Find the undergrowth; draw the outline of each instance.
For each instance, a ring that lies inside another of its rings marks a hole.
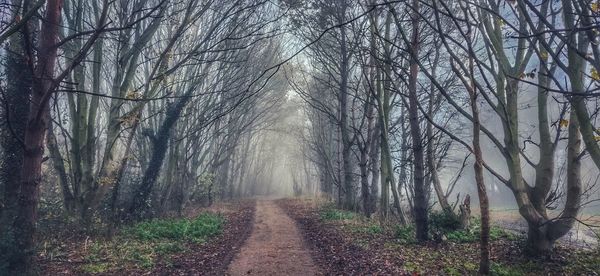
[[[192,220],[188,219],[157,219],[150,221],[138,223],[128,228],[124,229],[124,233],[140,240],[152,241],[161,240],[182,240],[191,241],[199,243],[203,242],[205,238],[213,236],[217,234],[221,231],[221,226],[223,222],[223,218],[212,214],[205,213]]]
[[[481,232],[481,224],[479,220],[475,220],[471,225],[468,230],[457,230],[449,231],[445,233],[448,240],[451,241],[461,243],[467,243],[480,241],[479,240]],[[506,230],[500,227],[492,225],[490,228],[490,240],[494,241],[502,239],[513,240],[517,240],[521,237],[519,235],[512,232]]]
[[[83,272],[93,274],[114,271],[128,267],[147,269],[151,268],[160,260],[168,263],[170,255],[186,251],[190,243],[203,243],[209,238],[221,233],[224,220],[222,216],[208,213],[204,213],[194,219],[156,219],[135,224],[124,228],[117,236],[109,240],[98,240],[84,248],[85,258],[86,263],[82,267]]]
[[[414,225],[411,224],[403,226],[401,225],[396,226],[395,233],[396,237],[400,243],[408,244],[413,243],[416,241],[415,236],[415,230]]]
[[[352,212],[348,211],[341,210],[329,207],[326,207],[321,210],[320,215],[321,219],[326,220],[332,221],[335,220],[348,220],[352,219],[356,217],[356,214]]]
[[[460,229],[461,225],[457,216],[453,214],[449,214],[442,212],[432,212],[430,215],[430,235],[437,240],[446,238],[448,241],[460,243],[469,243],[476,242],[479,240],[481,232],[481,222],[479,218],[474,219],[468,229]],[[502,239],[515,240],[519,238],[519,236],[500,227],[492,225],[489,233],[491,241]]]

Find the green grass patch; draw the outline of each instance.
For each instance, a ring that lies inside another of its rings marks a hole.
[[[193,219],[157,219],[138,223],[125,228],[111,240],[98,240],[85,248],[85,264],[80,268],[83,272],[92,274],[107,273],[126,268],[150,269],[155,265],[159,258],[168,262],[170,255],[186,251],[189,243],[202,243],[211,237],[221,233],[224,220],[223,216],[205,213]]]
[[[321,210],[320,215],[321,219],[330,221],[341,220],[348,220],[352,219],[356,217],[356,214],[352,212],[331,208],[323,208],[325,209]]]
[[[479,219],[474,219],[467,230],[460,229],[460,222],[456,215],[439,211],[430,213],[430,234],[435,240],[444,237],[449,241],[460,243],[469,243],[478,241],[481,233],[481,223]],[[496,226],[490,226],[490,240],[497,240],[502,239],[515,240],[519,238],[518,235]]]
[[[459,243],[468,243],[475,242],[479,241],[481,230],[480,224],[474,222],[471,226],[469,230],[459,230],[449,231],[445,233],[448,240]],[[510,240],[515,240],[520,239],[518,235],[496,226],[490,226],[490,240],[494,241],[495,240],[505,239]]]
[[[192,220],[188,219],[157,219],[150,221],[138,223],[124,230],[125,233],[134,237],[140,240],[154,241],[159,240],[181,240],[197,242],[204,242],[206,238],[213,236],[220,233],[223,222],[223,218],[221,216],[205,213]]]
[[[448,240],[459,243],[468,243],[475,242],[479,241],[481,230],[480,232],[480,228],[473,228],[469,230],[460,230],[450,231],[445,234]],[[490,229],[490,240],[495,241],[493,240],[505,239],[514,240],[518,238],[516,235],[498,227],[492,226]]]
[[[349,228],[351,232],[358,233],[368,234],[373,235],[382,233],[383,231],[382,227],[380,225],[372,223],[367,223],[369,224],[363,224],[349,225],[348,228]]]

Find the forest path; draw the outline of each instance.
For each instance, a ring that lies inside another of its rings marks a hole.
[[[305,246],[300,233],[294,221],[284,213],[284,212],[273,200],[257,200],[254,224],[252,233],[235,258],[229,267],[228,274],[233,275],[316,275],[318,270],[311,257],[310,252]]]

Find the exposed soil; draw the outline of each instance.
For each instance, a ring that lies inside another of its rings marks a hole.
[[[225,215],[227,219],[225,226],[221,235],[218,236],[206,243],[192,247],[190,251],[171,258],[169,265],[162,264],[156,267],[152,274],[157,275],[223,275],[236,254],[250,235],[255,214],[256,206],[255,201],[243,201],[233,206],[217,207],[212,210]]]
[[[268,200],[258,200],[253,229],[251,235],[231,264],[227,273],[231,275],[318,275],[318,270],[311,257],[310,252],[304,244],[302,237],[294,221],[289,217],[285,213],[274,201]]]
[[[375,255],[381,251],[375,249],[384,247],[384,240],[378,239],[371,239],[366,242],[370,245],[368,249],[356,244],[354,239],[350,239],[334,226],[322,222],[319,217],[318,210],[315,205],[308,201],[285,199],[277,202],[298,224],[304,237],[312,250],[315,260],[322,270],[325,275],[407,275],[408,273],[402,269],[402,259],[386,258],[386,255]]]

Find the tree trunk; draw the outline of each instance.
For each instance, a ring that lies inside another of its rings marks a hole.
[[[552,251],[555,241],[569,232],[577,220],[575,220],[581,206],[581,195],[582,191],[581,178],[581,162],[580,158],[582,141],[580,131],[580,125],[575,111],[573,111],[570,116],[569,133],[567,151],[567,193],[565,205],[563,211],[559,217],[551,221],[544,221],[540,224],[529,223],[529,228],[526,246],[526,253],[532,256],[539,257],[548,257]]]
[[[368,158],[368,153],[367,151],[368,145],[364,145],[365,148],[361,149],[360,162],[359,160],[360,174],[361,189],[362,209],[365,216],[369,217],[371,214],[370,206],[371,196],[369,188],[369,181]]]
[[[459,205],[459,209],[460,211],[459,215],[460,225],[461,229],[465,230],[469,229],[470,225],[471,215],[470,198],[470,194],[467,194],[464,199],[462,204]]]
[[[49,120],[48,103],[54,80],[54,72],[58,49],[54,46],[58,37],[58,32],[61,16],[62,0],[47,0],[45,19],[40,34],[40,42],[38,50],[38,61],[33,82],[32,94],[24,141],[25,146],[23,164],[21,171],[20,194],[18,200],[18,213],[13,227],[19,230],[16,239],[18,246],[17,257],[11,265],[11,270],[16,274],[33,274],[35,270],[35,243],[34,238],[37,215],[37,205],[39,198],[39,186],[42,174],[41,168],[44,148],[45,133]]]
[[[0,132],[0,145],[3,159],[0,163],[0,235],[4,237],[9,235],[8,231],[13,222],[17,208],[21,175],[15,172],[20,171],[23,163],[24,148],[22,142],[25,135],[26,122],[29,112],[29,97],[31,93],[32,76],[25,50],[27,45],[31,43],[26,41],[27,37],[23,32],[29,32],[29,26],[25,26],[23,31],[12,35],[5,50],[6,90],[3,96],[3,106],[1,110],[5,112],[0,116],[3,126]],[[21,1],[12,1],[12,17],[20,16],[22,10],[27,11],[29,7],[23,7]],[[9,249],[0,251],[9,252]]]
[[[191,100],[190,93],[187,93],[171,106],[167,108],[166,116],[159,130],[156,135],[151,157],[147,168],[142,179],[140,187],[136,190],[134,199],[129,208],[129,213],[139,218],[145,215],[147,200],[159,176],[168,147],[168,143],[171,131],[187,103]]]
[[[18,202],[21,177],[19,173],[23,165],[24,149],[22,142],[25,136],[26,122],[29,112],[29,97],[31,93],[32,76],[26,55],[26,48],[31,42],[25,41],[28,37],[24,32],[31,33],[27,24],[21,32],[17,32],[10,37],[5,54],[6,89],[3,98],[2,114],[0,116],[3,125],[0,131],[0,150],[1,154],[0,171],[0,266],[5,265],[7,260],[9,266],[12,258],[19,257],[19,247],[15,240],[18,229],[13,228],[14,220],[18,211]],[[27,11],[29,7],[23,7],[22,1],[13,1],[10,16],[14,18],[20,15],[22,10]]]
[[[490,271],[490,250],[489,246],[490,232],[489,202],[484,181],[483,168],[483,157],[480,142],[480,129],[479,112],[477,104],[477,93],[473,84],[468,91],[470,92],[472,116],[473,116],[473,149],[475,157],[474,169],[480,208],[481,224],[480,249],[480,262],[479,273],[483,275],[488,275]],[[471,79],[473,76],[473,62],[471,59],[470,69]]]
[[[343,188],[344,192],[343,205],[346,210],[354,210],[354,199],[355,197],[352,161],[350,131],[348,124],[348,110],[347,106],[348,102],[348,89],[349,57],[346,42],[346,35],[344,27],[341,27],[341,43],[340,47],[341,63],[340,67],[341,75],[340,91],[338,96],[340,113],[340,132],[342,143],[342,160],[343,182]]]
[[[380,125],[378,120],[376,120],[375,127],[373,133],[371,144],[370,155],[370,168],[371,174],[370,189],[371,199],[369,203],[370,208],[369,208],[372,213],[377,211],[377,201],[379,178],[380,168],[379,170],[380,164],[379,156],[380,148]]]
[[[73,195],[69,186],[67,173],[58,144],[57,138],[54,132],[54,128],[51,122],[48,126],[48,131],[46,136],[47,142],[46,141],[49,152],[49,155],[54,169],[58,175],[58,179],[61,189],[63,196],[64,206],[66,211],[71,214],[75,211],[75,199]]]
[[[548,235],[547,226],[538,227],[537,225],[529,224],[528,228],[528,232],[525,252],[531,256],[539,257],[544,256],[548,256],[552,251],[555,241],[551,239]]]
[[[414,172],[414,211],[416,227],[416,236],[417,240],[422,242],[428,240],[428,205],[427,194],[428,190],[425,185],[424,176],[424,154],[419,117],[417,87],[419,68],[417,59],[419,54],[420,43],[419,16],[419,0],[413,0],[412,4],[413,11],[411,15],[412,28],[411,43],[409,50],[411,53],[408,84],[409,100],[409,121],[412,139],[413,160]]]
[[[550,79],[548,75],[550,73],[546,68],[546,64],[540,63],[539,67],[538,80],[539,85],[538,90],[538,125],[540,139],[539,148],[540,155],[539,162],[535,169],[536,171],[535,185],[531,194],[531,200],[533,205],[543,217],[547,219],[546,204],[546,200],[554,179],[555,155],[555,145],[551,138],[550,129],[550,125],[548,117],[548,92],[546,88],[551,86]],[[547,54],[543,48],[540,50]]]

